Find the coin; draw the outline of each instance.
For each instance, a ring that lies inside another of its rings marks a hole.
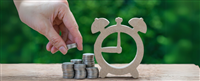
[[[87,67],[86,70],[87,74],[87,78],[98,78],[99,74],[99,71],[97,67]]]
[[[84,64],[74,64],[74,70],[82,70],[86,68],[86,65]]]
[[[92,53],[84,53],[82,57],[83,63],[86,64],[87,67],[94,67],[94,54]]]
[[[99,74],[99,71],[97,67],[94,67],[95,63],[94,62],[94,54],[92,53],[84,53],[82,57],[82,59],[73,59],[69,60],[72,62],[64,62],[62,65],[63,74],[63,78],[72,78],[79,79],[83,79],[87,77],[88,78],[98,78]],[[70,47],[69,45],[69,48],[74,47],[72,46]]]
[[[74,78],[77,79],[82,79],[86,78],[86,69],[85,71],[86,65],[84,64],[74,64],[75,75]]]
[[[73,44],[68,44],[67,47],[68,50],[74,48],[78,47],[77,46],[76,43],[71,43]]]
[[[94,60],[94,54],[92,53],[84,53],[82,57],[82,59],[87,60]]]
[[[82,64],[82,59],[71,59],[71,62],[75,64]]]
[[[74,63],[68,62],[64,62],[62,65],[63,74],[63,78],[73,78],[74,77],[74,73],[73,66],[74,68]]]

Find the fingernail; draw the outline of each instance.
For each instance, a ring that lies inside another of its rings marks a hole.
[[[67,52],[67,51],[62,45],[59,49],[61,53],[66,54]]]
[[[53,53],[54,55],[55,51],[53,51],[53,46],[50,51],[51,51],[52,55]]]

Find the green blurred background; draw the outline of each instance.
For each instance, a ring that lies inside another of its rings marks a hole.
[[[130,26],[128,23],[129,19],[136,17],[142,17],[146,23],[148,28],[146,34],[139,32],[144,44],[144,56],[142,62],[144,64],[179,64],[186,63],[200,65],[200,1],[198,0],[123,0],[125,1],[119,0],[112,1],[104,0],[95,1],[91,0],[68,0],[70,8],[76,19],[79,26],[80,31],[83,37],[83,51],[79,51],[76,49],[70,49],[66,55],[63,55],[59,52],[52,54],[46,50],[46,45],[48,41],[45,37],[29,27],[25,24],[20,21],[17,11],[12,0],[1,0],[0,10],[1,8],[0,16],[1,22],[0,37],[0,54],[0,63],[60,63],[74,59],[82,58],[82,54],[85,53],[92,52],[93,54],[94,44],[96,39],[100,33],[92,34],[91,31],[91,25],[95,18],[99,18],[102,17],[107,18],[110,22],[109,26],[116,24],[115,19],[117,17],[123,18],[123,24]],[[109,54],[103,53],[104,58],[110,63],[129,63],[134,58],[136,51],[135,41],[127,34],[121,33],[122,47],[123,50],[121,54]],[[108,36],[103,42],[103,46],[117,45],[117,32]]]

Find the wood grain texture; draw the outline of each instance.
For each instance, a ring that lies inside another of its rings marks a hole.
[[[199,81],[199,74],[200,70],[199,67],[193,64],[140,64],[137,69],[138,69],[139,73],[139,78],[137,79],[132,78],[130,74],[120,75],[117,76],[117,75],[108,74],[106,78],[102,79],[103,78],[93,79],[82,79],[85,80],[95,80],[97,81],[104,80],[108,81],[113,80],[132,80],[136,81],[153,80],[158,80],[158,81],[162,80],[171,81],[175,80],[182,81]],[[62,71],[61,64],[1,64],[1,68],[0,66],[1,72],[0,70],[1,74],[0,80],[3,81],[62,81],[77,80],[75,79],[63,79],[62,76]],[[115,66],[123,66],[128,64],[112,64]],[[100,69],[99,65],[98,64],[94,65]]]

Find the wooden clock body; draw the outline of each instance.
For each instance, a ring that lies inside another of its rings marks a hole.
[[[138,31],[140,31],[144,33],[146,33],[146,25],[143,20],[142,18],[132,18],[129,22],[130,25],[134,27],[133,28],[123,25],[121,25],[122,19],[118,17],[119,18],[116,18],[117,25],[113,25],[105,29],[105,25],[106,27],[109,23],[109,21],[108,20],[104,18],[100,18],[98,19],[96,18],[92,25],[92,33],[95,33],[99,31],[101,32],[96,41],[94,45],[94,51],[95,57],[98,63],[101,68],[99,75],[101,78],[105,78],[105,76],[109,73],[117,75],[121,75],[129,73],[134,77],[132,78],[137,78],[139,75],[137,69],[136,69],[140,63],[143,57],[144,50],[143,43],[138,33]],[[120,32],[121,32],[125,33],[129,35],[133,38],[136,43],[137,50],[135,58],[127,65],[126,66],[118,67],[111,66],[110,64],[106,62],[102,55],[102,52],[113,53],[121,53],[122,49],[120,43],[121,45],[120,36]],[[102,49],[102,43],[105,38],[111,34],[116,33],[117,31],[118,35],[117,47],[103,47]]]

